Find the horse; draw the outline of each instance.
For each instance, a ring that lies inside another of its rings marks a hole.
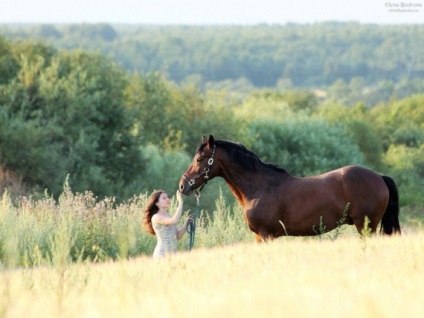
[[[306,177],[296,177],[277,165],[263,162],[256,154],[239,143],[222,140],[215,140],[211,134],[208,140],[204,135],[191,164],[182,176],[179,185],[180,192],[185,195],[202,190],[208,181],[216,177],[222,177],[242,207],[245,220],[250,230],[254,232],[257,241],[262,242],[282,236],[313,236],[330,231],[343,224],[354,225],[361,235],[364,229],[375,234],[380,223],[380,233],[389,235],[401,233],[399,222],[399,200],[397,187],[393,179],[357,165],[350,165],[318,175]]]

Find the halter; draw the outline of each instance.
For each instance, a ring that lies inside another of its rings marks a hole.
[[[183,177],[185,181],[186,180],[190,186],[191,189],[194,190],[193,187],[198,179],[204,175],[203,182],[198,188],[200,188],[200,190],[206,185],[209,178],[208,173],[210,169],[210,168],[214,162],[214,157],[216,149],[216,145],[214,145],[211,157],[208,160],[207,165],[203,170],[202,172],[197,175],[193,178],[189,179],[184,173]]]

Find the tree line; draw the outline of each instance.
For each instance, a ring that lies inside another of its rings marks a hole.
[[[373,104],[379,101],[388,101],[392,96],[398,99],[424,91],[424,25],[375,25],[328,22],[329,23],[243,26],[162,26],[91,24],[69,25],[5,25],[0,29],[5,36],[12,39],[43,39],[59,48],[93,50],[100,52],[120,63],[124,69],[141,73],[159,72],[176,83],[192,83],[203,90],[207,88],[237,88],[237,81],[243,81],[243,87],[284,89],[299,88],[325,90],[327,98],[344,99],[344,103],[352,105],[360,101]]]
[[[158,73],[131,73],[103,54],[80,50],[62,50],[42,42],[24,41],[17,43],[0,36],[0,175],[1,189],[15,190],[17,195],[43,195],[44,190],[56,197],[63,191],[63,184],[68,175],[71,188],[77,192],[92,191],[96,197],[114,196],[119,201],[160,188],[173,193],[176,189],[179,179],[189,164],[202,134],[212,134],[219,139],[228,139],[241,142],[256,153],[265,161],[276,163],[295,175],[302,176],[319,173],[348,164],[360,164],[393,176],[400,187],[402,205],[423,205],[422,193],[424,176],[424,95],[415,95],[402,99],[396,99],[369,107],[361,102],[351,107],[334,100],[323,101],[309,90],[292,90],[258,89],[240,99],[227,92],[212,89],[204,91],[189,83],[178,84]],[[213,204],[222,184],[226,196],[231,197],[220,180],[207,188],[208,196],[205,204]]]

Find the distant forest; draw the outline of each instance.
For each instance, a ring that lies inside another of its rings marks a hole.
[[[296,89],[314,90],[320,97],[337,100],[347,105],[363,102],[370,106],[396,98],[404,98],[424,91],[424,25],[399,25],[387,26],[331,22],[333,23],[241,26],[162,26],[91,24],[69,25],[0,25],[0,34],[14,41],[33,39],[42,40],[60,49],[80,49],[99,52],[119,63],[127,70],[141,74],[159,72],[169,80],[181,85],[192,84],[202,90],[214,89],[236,92],[250,92],[256,89],[270,88],[282,91]]]

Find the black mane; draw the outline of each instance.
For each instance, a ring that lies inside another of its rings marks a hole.
[[[223,149],[227,151],[230,156],[230,158],[243,167],[250,170],[255,169],[261,167],[272,169],[279,172],[286,173],[288,172],[286,170],[274,164],[264,162],[254,153],[241,144],[228,141],[220,140],[215,140],[216,146]],[[204,142],[198,149],[200,152],[206,145]]]

